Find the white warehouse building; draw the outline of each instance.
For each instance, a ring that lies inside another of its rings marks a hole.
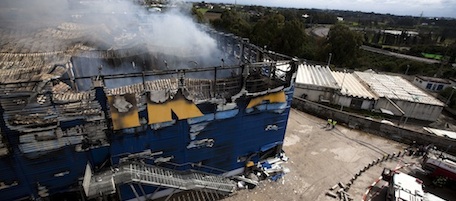
[[[394,76],[369,72],[355,72],[362,82],[365,82],[373,92],[379,96],[379,99],[375,105],[374,109],[382,110],[386,111],[387,110],[391,111],[396,116],[402,116],[421,120],[434,121],[438,118],[444,108],[445,104],[433,97],[403,78],[398,76]]]
[[[301,64],[298,68],[296,80],[296,86],[294,96],[302,98],[315,102],[329,103],[333,103],[334,99],[334,95],[336,91],[340,90],[338,84],[332,75],[330,67],[317,65]]]
[[[435,121],[441,113],[445,105],[440,101],[435,98],[401,77],[382,74],[378,74],[372,71],[364,72],[360,72],[356,71],[352,73],[337,71],[331,71],[330,67],[315,65],[303,64],[299,66],[296,80],[295,97],[300,97],[314,102],[327,103],[351,108],[380,111],[391,115],[428,121]]]
[[[348,107],[357,109],[361,109],[370,110],[374,108],[374,106],[378,99],[377,95],[368,89],[368,86],[364,83],[359,81],[359,79],[355,74],[346,72],[336,71],[332,71],[332,74],[338,83],[340,87],[340,91],[336,96],[336,101],[334,102],[343,107]]]

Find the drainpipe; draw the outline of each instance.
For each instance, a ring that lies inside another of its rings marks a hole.
[[[398,110],[401,114],[401,117],[399,121],[398,126],[400,123],[400,121],[401,123],[403,118],[405,114],[405,113],[399,106],[390,99],[387,97],[384,98],[387,100],[388,100],[388,102],[392,104],[392,106]],[[404,123],[405,124],[407,120],[407,118]]]

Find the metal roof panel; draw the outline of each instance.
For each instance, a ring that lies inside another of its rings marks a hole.
[[[344,72],[333,71],[332,74],[338,83],[338,84],[341,89],[341,93],[344,95],[363,98],[368,99],[373,99],[375,100],[379,98],[375,95],[375,94],[371,92],[367,86],[363,85],[353,74]]]
[[[301,84],[313,85],[332,88],[339,88],[339,87],[331,72],[331,70],[326,66],[315,65],[305,64],[301,64],[298,68],[298,74],[296,79],[296,83]]]
[[[401,77],[375,73],[369,72],[355,72],[354,74],[358,77],[364,82],[380,97],[387,97],[391,99],[403,100],[413,102],[433,105],[444,106],[444,103],[431,96],[412,84],[408,81]]]

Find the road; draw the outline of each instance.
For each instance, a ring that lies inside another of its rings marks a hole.
[[[362,45],[360,48],[364,50],[376,53],[383,54],[389,56],[393,56],[398,58],[402,58],[416,61],[431,64],[440,63],[440,61],[431,59],[424,58],[413,56],[402,54],[397,53],[381,49],[377,48],[370,47],[368,46]]]
[[[313,34],[319,37],[326,37],[328,35],[330,28],[329,26],[325,27],[324,26],[321,26],[317,27],[311,29],[312,34]]]
[[[274,200],[298,201],[305,200],[319,201],[328,200],[336,200],[325,195],[329,188],[340,182],[346,183],[361,169],[366,165],[377,159],[382,157],[386,154],[402,151],[407,145],[402,144],[376,136],[355,130],[350,129],[341,125],[337,125],[335,129],[331,130],[324,129],[326,121],[296,110],[292,109],[289,116],[287,131],[284,143],[284,150],[290,159],[284,166],[292,170],[284,178],[276,182],[263,181],[257,188],[250,190],[239,190],[236,195],[229,197],[223,200],[230,201],[240,201],[249,200],[253,201]],[[349,192],[355,200],[361,200],[366,188],[381,174],[381,170],[377,173],[372,173],[373,177],[367,178],[361,182],[357,183],[355,182]],[[393,168],[398,164],[393,160],[389,165]],[[387,162],[383,165],[388,166]]]
[[[440,61],[431,59],[424,58],[397,53],[381,49],[363,45],[360,48],[364,50],[376,53],[383,54],[389,56],[393,56],[399,58],[407,59],[425,63],[432,64],[440,63]],[[330,28],[329,26],[317,26],[319,27],[311,28],[308,32],[308,34],[312,34],[319,37],[325,37],[328,35]]]

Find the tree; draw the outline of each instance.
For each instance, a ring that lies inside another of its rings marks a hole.
[[[326,43],[325,49],[327,54],[332,53],[332,61],[336,64],[344,66],[353,66],[355,63],[360,51],[359,47],[362,45],[362,36],[355,32],[350,30],[348,27],[341,24],[337,24],[332,26],[328,34],[328,37]]]
[[[454,63],[456,60],[456,42],[454,42],[448,47],[449,49],[447,54],[449,55],[446,55],[450,57],[449,58],[448,62],[450,63]]]
[[[305,52],[305,48],[309,42],[308,38],[305,32],[304,26],[302,22],[296,19],[294,20],[285,22],[284,28],[280,31],[280,37],[278,38],[276,46],[280,49],[279,51],[287,55],[300,57],[304,56]]]
[[[453,109],[456,109],[456,95],[453,88],[452,87],[448,87],[438,93],[440,94],[439,95],[445,98],[445,100],[449,102],[448,103],[448,106]],[[450,100],[448,101],[448,100],[450,98],[452,99]]]
[[[202,23],[205,22],[205,18],[203,13],[199,10],[194,7],[192,9],[192,14],[196,19],[198,23]]]
[[[265,16],[254,25],[252,32],[251,38],[253,43],[262,46],[266,46],[270,49],[277,51],[278,51],[279,47],[278,49],[279,43],[276,41],[279,40],[280,33],[285,23],[285,17],[279,14],[273,14]]]
[[[250,35],[251,27],[247,20],[245,19],[246,17],[235,11],[227,10],[222,13],[222,14],[220,19],[213,20],[211,23],[215,26],[214,27],[220,30],[233,33],[233,34],[244,37],[248,37]]]

